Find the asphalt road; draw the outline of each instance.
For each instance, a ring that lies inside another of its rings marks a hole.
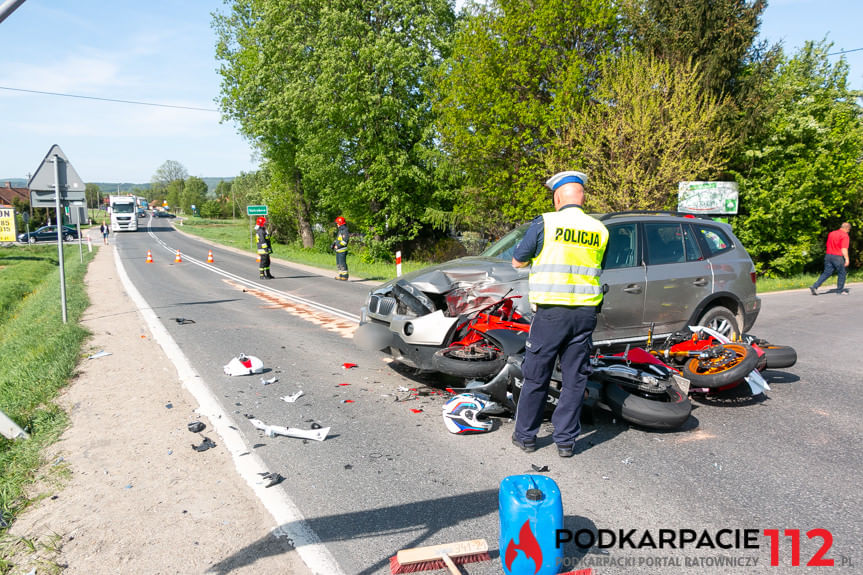
[[[822,546],[823,537],[806,537],[813,528],[832,538],[824,555],[836,564],[818,572],[859,573],[863,558],[857,544],[863,537],[860,477],[863,470],[861,379],[856,359],[863,311],[857,286],[847,296],[827,295],[812,297],[807,290],[766,295],[754,333],[775,343],[796,347],[800,361],[791,369],[764,373],[772,388],[765,396],[698,401],[686,428],[669,434],[637,429],[598,411],[586,425],[572,460],[559,459],[547,433],[541,433],[538,452],[526,455],[509,444],[513,422],[501,418],[491,434],[463,437],[447,434],[439,416],[443,397],[434,393],[445,382],[416,376],[352,345],[350,333],[369,287],[274,264],[275,281],[259,282],[254,257],[214,248],[173,231],[165,220],[153,220],[149,231],[111,235],[129,276],[246,437],[248,446],[287,479],[281,484],[346,574],[389,574],[389,559],[398,549],[485,537],[493,550],[492,561],[462,566],[467,575],[501,573],[498,555],[498,487],[504,476],[532,472],[532,465],[545,466],[562,490],[566,529],[614,532],[636,530],[635,546],[582,549],[570,544],[565,551],[571,569],[593,566],[595,575],[655,573],[807,573],[806,563]],[[758,548],[652,548],[637,545],[645,531],[658,540],[660,529],[706,532],[753,530]],[[263,437],[243,415],[252,415],[269,424],[308,428],[314,421],[332,429],[325,442]],[[263,387],[258,376],[231,378],[221,368],[239,352],[257,355],[280,381]],[[793,566],[792,530],[799,530],[800,566]],[[771,530],[776,529],[778,566],[771,566]],[[293,405],[279,399],[301,389],[305,395]],[[423,394],[413,399],[399,387],[419,388]],[[204,265],[208,249],[213,249],[216,264]],[[145,263],[147,249],[153,250],[154,264]],[[182,250],[183,263],[174,263],[176,249]],[[341,369],[344,362],[359,364],[355,369]],[[179,324],[177,316],[195,322]]]

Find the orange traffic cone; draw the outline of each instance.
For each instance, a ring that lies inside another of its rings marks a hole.
[[[213,254],[211,250],[208,250],[208,256],[206,262],[211,264],[215,262],[214,261]]]
[[[154,263],[153,260],[151,252],[152,251],[148,249],[146,260],[146,263]]]
[[[182,263],[182,261],[181,254],[179,250],[177,250],[175,258],[175,263]]]

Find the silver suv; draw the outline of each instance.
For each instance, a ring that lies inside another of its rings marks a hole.
[[[743,333],[751,329],[760,310],[760,299],[756,294],[755,268],[748,254],[728,224],[693,216],[668,212],[621,212],[596,215],[609,229],[609,238],[601,278],[606,291],[594,336],[594,345],[607,350],[646,341],[649,325],[654,325],[653,336],[661,338],[690,325],[707,325],[727,335]],[[376,326],[373,347],[387,351],[404,363],[422,369],[431,369],[431,355],[445,343],[447,334],[457,321],[450,296],[470,286],[490,299],[521,293],[520,312],[530,314],[527,298],[528,268],[514,269],[511,265],[512,253],[529,226],[524,225],[513,230],[478,256],[461,258],[408,274],[372,290],[361,313],[361,325]]]

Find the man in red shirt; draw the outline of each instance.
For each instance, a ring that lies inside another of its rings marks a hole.
[[[824,270],[816,282],[809,288],[812,295],[817,295],[817,288],[832,275],[834,271],[837,273],[837,292],[839,295],[846,293],[844,286],[846,275],[846,269],[849,265],[849,256],[848,251],[850,239],[849,233],[852,226],[847,222],[843,222],[838,230],[831,231],[827,238]]]

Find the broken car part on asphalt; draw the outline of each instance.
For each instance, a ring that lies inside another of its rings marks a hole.
[[[237,357],[233,358],[228,364],[223,367],[225,374],[232,376],[240,376],[263,372],[263,362],[258,358],[254,356],[248,356],[242,353]]]
[[[256,428],[264,432],[269,437],[273,437],[277,435],[303,439],[309,439],[317,441],[323,441],[327,436],[330,428],[328,427],[317,429],[307,430],[296,428],[292,428],[281,426],[268,425],[258,419],[250,418],[250,423]]]

